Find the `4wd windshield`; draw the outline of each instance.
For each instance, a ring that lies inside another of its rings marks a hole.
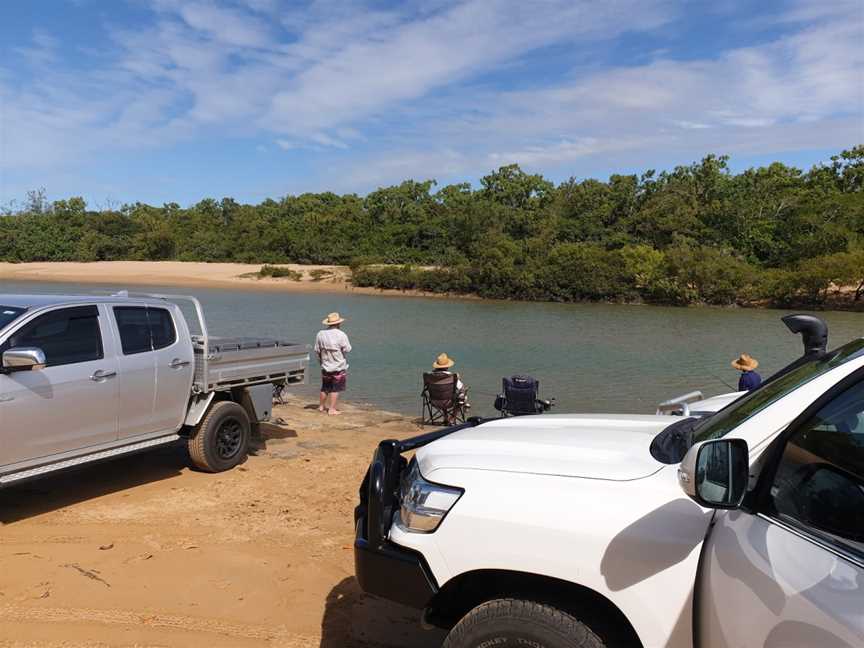
[[[0,305],[0,329],[2,329],[22,314],[26,310],[22,308]]]
[[[864,353],[864,339],[857,339],[819,358],[805,363],[774,380],[738,399],[725,408],[696,425],[693,431],[691,444],[722,437],[757,413],[806,383],[826,373],[832,369]]]

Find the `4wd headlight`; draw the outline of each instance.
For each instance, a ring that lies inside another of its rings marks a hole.
[[[462,489],[435,484],[427,481],[421,476],[417,460],[412,460],[402,479],[400,490],[400,497],[401,505],[398,523],[407,531],[423,533],[431,533],[439,526],[444,517],[454,505],[464,492]]]

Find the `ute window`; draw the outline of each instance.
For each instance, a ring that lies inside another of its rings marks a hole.
[[[124,355],[130,355],[162,349],[172,345],[176,340],[176,332],[171,314],[166,309],[145,307],[115,307],[114,312],[120,335],[122,348]]]
[[[38,317],[24,326],[17,332],[0,348],[0,352],[17,347],[37,347],[45,353],[47,367],[94,361],[103,358],[102,341],[98,318],[98,310],[96,306],[83,306],[63,309],[50,312]]]
[[[172,345],[176,340],[176,332],[171,314],[167,310],[159,308],[148,308],[148,316],[154,350],[158,350]]]
[[[0,305],[0,329],[2,329],[16,319],[25,312],[25,309],[17,307],[6,306]]]

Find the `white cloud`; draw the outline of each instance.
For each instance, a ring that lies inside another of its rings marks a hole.
[[[785,35],[772,42],[723,51],[700,60],[677,60],[674,46],[654,48],[644,64],[612,68],[582,67],[541,80],[525,78],[519,65],[525,55],[553,46],[568,52],[594,52],[628,32],[679,27],[680,0],[624,0],[602,4],[580,0],[447,0],[406,2],[384,11],[358,1],[315,0],[286,11],[276,0],[226,0],[222,2],[154,0],[151,22],[134,27],[106,24],[111,43],[87,60],[98,61],[83,69],[59,58],[57,37],[37,30],[31,44],[0,63],[0,169],[56,169],[136,150],[170,146],[182,140],[228,136],[266,136],[281,150],[315,150],[321,175],[345,188],[360,190],[409,177],[475,177],[502,163],[518,162],[539,171],[587,166],[591,160],[648,160],[660,153],[694,158],[708,151],[766,153],[785,150],[838,148],[864,141],[864,29],[860,0],[816,4],[797,0],[773,19]],[[485,74],[509,75],[523,84],[506,90],[483,80]]]
[[[361,119],[400,102],[419,98],[438,88],[452,84],[478,71],[486,71],[538,47],[569,40],[589,41],[599,38],[609,38],[627,29],[637,30],[653,28],[668,19],[666,3],[654,1],[608,3],[600,4],[570,0],[548,0],[540,6],[508,0],[470,0],[423,19],[405,23],[372,37],[364,36],[351,41],[339,51],[300,72],[287,89],[281,90],[274,96],[270,110],[262,123],[285,133],[327,128]]]
[[[179,9],[179,14],[191,28],[203,32],[218,42],[234,46],[256,48],[263,48],[271,44],[271,35],[267,24],[257,18],[243,14],[238,11],[219,7],[208,3],[183,3]]]

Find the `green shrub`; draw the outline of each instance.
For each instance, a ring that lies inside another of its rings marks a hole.
[[[317,282],[321,281],[326,278],[331,276],[335,273],[329,270],[321,268],[317,268],[309,272],[310,277],[312,281]]]
[[[294,281],[298,281],[302,280],[302,272],[269,264],[265,264],[261,268],[258,273],[259,278],[260,277],[287,278]]]

